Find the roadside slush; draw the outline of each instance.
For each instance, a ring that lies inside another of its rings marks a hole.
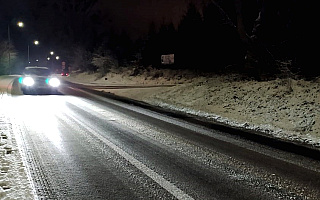
[[[22,93],[19,86],[18,81],[19,76],[17,75],[3,75],[5,76],[0,76],[0,98],[1,98],[5,95],[10,95],[15,94],[13,95],[18,95],[22,94]]]
[[[28,176],[27,170],[18,146],[15,133],[14,132],[12,122],[9,115],[10,113],[10,107],[11,95],[17,95],[21,94],[20,88],[18,82],[18,76],[0,76],[0,199],[35,199],[34,192],[31,185],[31,182]]]
[[[3,95],[10,93],[10,92],[12,89],[12,84],[14,81],[13,77],[7,75],[5,76],[0,76],[0,96],[2,99]]]

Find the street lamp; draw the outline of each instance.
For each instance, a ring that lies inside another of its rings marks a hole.
[[[28,43],[28,66],[30,63],[30,46]],[[35,44],[33,45],[39,45],[39,41],[37,40],[36,39],[33,43]]]
[[[8,32],[8,66],[9,72],[11,75],[11,70],[10,66],[11,62],[11,44],[10,29],[10,25],[9,23],[7,28]],[[20,21],[20,22],[17,23],[17,26],[21,28],[24,26],[24,23]]]
[[[57,54],[55,51],[50,51],[49,54],[46,59],[47,59],[48,66],[49,65],[51,65],[51,69],[56,71],[57,69],[57,65],[56,65],[58,61],[59,59],[60,61],[60,56],[58,55]]]
[[[23,28],[24,27],[24,23],[20,21],[17,23],[18,27]]]
[[[10,74],[11,74],[10,63],[11,59],[10,52],[11,45],[10,36],[10,27],[8,23],[8,69],[10,70]]]

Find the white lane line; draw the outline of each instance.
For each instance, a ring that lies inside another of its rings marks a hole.
[[[87,126],[82,126],[84,127],[112,149],[141,171],[153,180],[170,193],[178,199],[185,200],[194,200],[194,198],[193,198],[168,181],[151,169],[133,157],[111,142],[107,139],[103,137],[98,133],[94,130]],[[82,124],[84,124],[73,116],[72,117],[77,123]]]

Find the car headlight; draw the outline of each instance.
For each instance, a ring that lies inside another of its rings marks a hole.
[[[60,80],[57,78],[49,78],[48,80],[47,78],[47,82],[50,86],[54,87],[58,87],[60,84]]]
[[[23,77],[25,78],[20,78],[22,79],[18,81],[27,86],[31,86],[35,84],[33,83],[35,83],[33,78],[31,77]]]

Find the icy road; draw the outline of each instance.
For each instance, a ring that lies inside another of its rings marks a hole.
[[[234,135],[200,126],[186,121],[182,117],[176,118],[174,114],[158,113],[135,105],[96,95],[75,88],[67,85],[59,95],[17,95],[11,97],[11,113],[12,125],[24,158],[36,195],[37,199],[201,199],[320,199],[320,162],[317,160],[282,151],[246,140]]]

